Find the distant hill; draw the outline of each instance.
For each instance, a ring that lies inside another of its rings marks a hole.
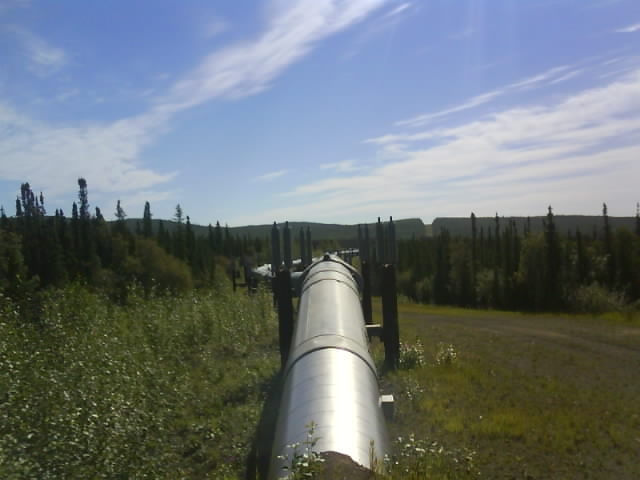
[[[293,235],[297,237],[301,228],[310,227],[313,241],[326,240],[345,241],[357,239],[357,225],[330,224],[307,222],[288,222]],[[425,226],[421,219],[414,218],[410,219],[394,220],[397,239],[402,239],[425,236]],[[229,227],[230,234],[242,237],[246,235],[256,238],[264,238],[270,235],[272,224]],[[142,227],[142,219],[129,218],[125,221],[130,231],[135,232],[138,221]],[[208,231],[208,226],[192,224],[195,235],[206,235]],[[171,232],[175,230],[177,224],[169,220],[163,220],[163,225],[166,230]],[[369,223],[369,234],[372,239],[375,235],[375,223]],[[157,232],[159,220],[153,219],[153,233]],[[284,223],[278,223],[280,230],[284,229]]]
[[[558,232],[564,234],[570,231],[574,233],[579,229],[583,234],[591,234],[595,228],[599,230],[604,226],[602,216],[561,215],[554,215],[554,221]],[[431,226],[432,235],[437,235],[444,229],[448,230],[451,235],[471,236],[471,221],[469,217],[464,218],[442,217],[434,220]],[[610,224],[614,230],[621,227],[626,227],[633,231],[635,227],[635,217],[609,217]],[[495,229],[495,217],[477,217],[477,227],[478,233],[482,227],[486,231]],[[514,219],[519,232],[523,232],[527,221],[527,217],[500,217],[501,228],[505,227],[510,219]],[[543,220],[547,217],[538,216],[529,218],[532,232],[543,232]]]

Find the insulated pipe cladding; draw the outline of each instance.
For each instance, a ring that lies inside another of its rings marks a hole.
[[[298,444],[298,453],[303,453],[311,421],[315,424],[314,437],[317,441],[312,449],[317,452],[335,452],[349,456],[355,462],[368,469],[373,458],[381,462],[389,450],[388,435],[381,405],[376,368],[368,349],[368,338],[359,296],[358,274],[354,269],[336,257],[326,255],[323,259],[310,266],[303,274],[298,313],[287,361],[283,373],[284,382],[269,471],[268,479],[277,479],[287,475],[284,466],[290,466],[294,451],[292,445]]]

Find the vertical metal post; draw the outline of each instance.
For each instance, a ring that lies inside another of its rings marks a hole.
[[[300,258],[302,266],[305,267],[307,266],[306,262],[306,258],[305,247],[306,247],[304,230],[301,226],[299,235],[300,253]]]
[[[284,368],[288,358],[291,341],[293,333],[293,310],[292,299],[291,274],[289,270],[279,270],[276,276],[278,313],[279,327],[279,342],[281,361],[281,368]]]
[[[313,256],[312,241],[310,227],[307,227],[307,233],[306,238],[307,246],[306,250],[307,258],[307,265],[310,265],[313,261]]]
[[[271,270],[273,275],[275,275],[279,269],[281,264],[280,247],[280,237],[279,230],[275,221],[274,222],[271,232],[271,245],[272,249],[271,264]]]
[[[288,221],[286,221],[285,226],[283,232],[283,243],[284,257],[284,261],[286,268],[290,270],[292,265],[292,260],[291,237],[291,231],[289,227]]]
[[[373,324],[372,315],[372,306],[371,283],[370,264],[368,260],[361,260],[361,271],[363,279],[362,300],[362,307],[364,319],[366,324]]]
[[[376,226],[376,258],[379,265],[386,263],[386,259],[384,249],[384,233],[383,226],[380,220],[379,216]]]
[[[361,260],[363,260],[367,262],[371,262],[370,249],[370,239],[368,226],[366,223],[364,226],[364,256],[362,252],[361,253]]]
[[[400,351],[399,338],[399,328],[397,302],[396,281],[395,265],[387,264],[382,267],[382,299],[383,321],[383,330],[385,353],[385,363],[386,367],[392,370],[397,369],[399,362]]]
[[[397,266],[397,251],[396,234],[395,225],[391,216],[389,220],[388,231],[387,259],[388,264],[389,263]]]

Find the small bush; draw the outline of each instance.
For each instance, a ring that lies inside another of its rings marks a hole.
[[[476,478],[479,474],[474,462],[476,452],[465,448],[450,449],[438,442],[417,439],[413,433],[406,437],[398,437],[395,442],[395,455],[385,458],[385,465],[391,479],[455,478]],[[451,477],[452,472],[455,476]]]
[[[626,311],[628,306],[624,294],[619,292],[609,290],[597,283],[592,283],[591,285],[583,286],[579,286],[569,297],[569,303],[571,310],[577,313],[598,314],[609,312],[622,312]]]
[[[424,352],[424,348],[420,340],[418,338],[415,344],[411,344],[403,342],[400,342],[400,352],[399,367],[402,369],[410,369],[422,366],[425,364]]]
[[[455,363],[457,359],[457,353],[454,346],[451,344],[447,345],[442,343],[438,343],[438,349],[436,355],[436,365],[451,365]]]

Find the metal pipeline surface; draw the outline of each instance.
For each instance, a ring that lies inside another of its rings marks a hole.
[[[317,440],[313,450],[319,452],[336,452],[347,455],[355,462],[369,469],[372,457],[381,461],[388,452],[388,437],[379,399],[379,389],[375,365],[368,349],[368,340],[359,295],[359,286],[352,268],[335,257],[325,257],[323,261],[316,262],[304,272],[298,314],[288,359],[284,369],[284,384],[269,471],[269,479],[276,479],[287,475],[282,466],[289,465],[293,452],[290,446],[298,443],[301,452],[308,433],[308,425],[313,421],[316,425],[314,436]]]

